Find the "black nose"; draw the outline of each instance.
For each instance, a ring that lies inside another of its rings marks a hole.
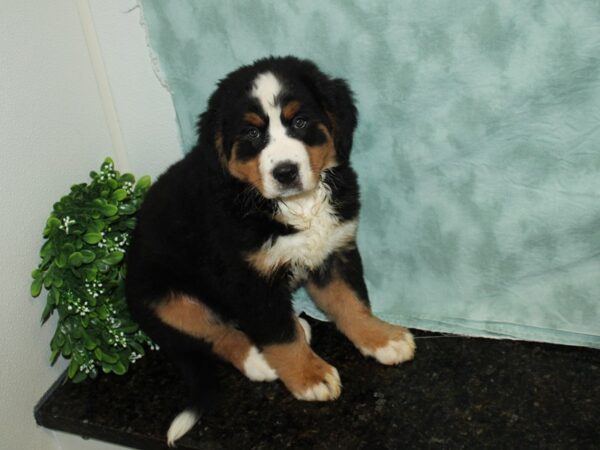
[[[294,182],[298,177],[298,168],[297,164],[289,162],[283,162],[275,167],[272,172],[274,178],[279,182],[283,184],[290,184]]]

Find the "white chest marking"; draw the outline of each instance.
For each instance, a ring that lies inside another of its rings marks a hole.
[[[296,199],[289,199],[279,202],[279,216],[282,221],[301,231],[290,235],[278,237],[275,242],[269,241],[263,245],[262,250],[265,256],[264,261],[265,266],[274,268],[288,263],[292,270],[293,276],[296,280],[304,278],[308,271],[318,268],[330,254],[354,241],[358,222],[354,220],[341,223],[334,213],[330,200],[329,190],[321,184],[313,192]]]

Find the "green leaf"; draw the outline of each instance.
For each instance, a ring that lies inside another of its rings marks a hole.
[[[110,217],[115,215],[118,211],[118,210],[117,206],[111,204],[107,204],[105,205],[104,205],[100,208],[103,215],[107,217]]]
[[[70,265],[74,267],[79,267],[84,262],[84,258],[82,253],[80,252],[74,252],[69,256],[68,260]]]
[[[132,324],[130,325],[124,326],[118,329],[120,330],[118,331],[128,334],[136,332],[139,328],[140,327],[136,324]]]
[[[118,264],[122,260],[124,256],[124,252],[118,252],[118,251],[110,254],[102,259],[103,262],[109,265],[114,265]]]
[[[114,164],[113,160],[109,157],[106,157],[103,162],[101,166],[101,170],[109,170],[113,168],[114,168]]]
[[[88,374],[80,370],[79,370],[72,379],[73,382],[75,383],[79,383],[83,381],[87,378]]]
[[[102,261],[96,261],[95,263],[96,267],[101,273],[105,273],[109,271],[110,269],[110,265]]]
[[[60,226],[61,224],[60,220],[54,216],[53,215],[49,217],[46,223],[46,224],[51,230]],[[56,203],[54,207],[56,208],[57,204]]]
[[[52,349],[51,357],[50,355],[49,361],[51,365],[54,365],[60,353],[60,349],[54,349],[53,351]]]
[[[81,251],[81,254],[83,258],[83,263],[85,263],[87,264],[93,261],[96,257],[95,253],[92,251],[85,249]]]
[[[133,230],[135,228],[137,220],[133,217],[128,219],[125,222],[125,226],[129,229]]]
[[[102,233],[88,232],[83,237],[84,240],[89,244],[95,244],[101,241],[102,239]]]
[[[102,360],[110,364],[116,364],[119,359],[117,355],[111,354],[105,352],[104,351]]]
[[[127,367],[120,361],[116,363],[113,368],[113,372],[119,375],[122,375],[126,373],[127,369]]]
[[[134,341],[130,341],[129,344],[130,347],[137,353],[143,355],[145,354],[144,348],[138,343]]]
[[[42,278],[37,278],[32,282],[31,287],[31,296],[33,297],[37,297],[40,295],[43,282]]]
[[[47,257],[52,255],[54,250],[52,241],[47,241],[42,247],[40,251],[40,256],[43,257]]]
[[[68,357],[71,355],[72,351],[72,347],[69,341],[67,339],[64,343],[64,344],[62,347],[62,352],[63,356]]]
[[[96,347],[94,351],[94,355],[98,361],[103,361],[103,355],[104,355],[100,347]]]
[[[48,290],[52,286],[53,282],[53,272],[52,270],[48,270],[45,275],[44,278],[44,287]]]
[[[95,349],[98,345],[98,341],[88,334],[89,333],[84,332],[84,345],[86,349],[90,351]]]
[[[99,220],[95,220],[89,224],[87,231],[89,233],[97,233],[102,232],[106,225],[104,221]]]
[[[151,177],[147,175],[141,177],[138,181],[135,186],[135,190],[136,192],[145,191],[150,187],[151,183]]]
[[[68,261],[68,254],[64,252],[61,252],[57,257],[55,260],[55,262],[56,266],[60,268],[64,268],[66,265]]]
[[[97,273],[98,271],[96,267],[85,267],[87,268],[83,268],[83,270],[84,276],[86,281],[92,281],[96,280]]]
[[[54,289],[51,290],[48,296],[49,301],[51,301],[53,305],[58,305],[60,300],[60,294],[59,290],[54,288]]]
[[[75,359],[71,359],[71,361],[68,368],[68,377],[72,379],[73,379],[75,375],[79,369],[79,365],[76,361]]]
[[[129,173],[125,173],[120,176],[119,181],[123,183],[125,182],[129,182],[131,183],[135,182],[135,178],[133,174]]]
[[[50,301],[48,301],[43,311],[42,316],[42,324],[45,323],[53,312],[54,311],[54,307]]]
[[[83,336],[83,329],[80,327],[75,325],[73,330],[72,331],[71,335],[77,340],[81,339]]]
[[[111,196],[111,199],[116,201],[120,201],[127,197],[127,192],[123,189],[118,189],[114,191]]]
[[[129,203],[124,203],[119,206],[119,212],[123,215],[130,215],[135,213],[136,212],[136,208],[133,204]]]

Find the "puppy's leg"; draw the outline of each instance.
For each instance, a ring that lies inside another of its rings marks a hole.
[[[394,365],[412,359],[415,352],[415,344],[411,333],[405,328],[382,321],[373,315],[370,309],[367,290],[363,277],[362,263],[358,251],[355,249],[333,256],[328,266],[324,271],[313,274],[307,285],[307,289],[316,304],[333,320],[340,331],[347,336],[364,355],[373,357],[383,364]]]
[[[173,295],[156,306],[155,313],[162,322],[186,334],[202,340],[210,344],[214,353],[231,364],[250,379],[254,381],[271,381],[277,379],[277,374],[273,368],[269,366],[262,354],[243,332],[220,320],[214,312],[199,300],[182,295]]]
[[[291,341],[265,345],[263,347],[263,353],[269,365],[275,369],[282,381],[293,395],[299,400],[320,401],[334,400],[339,397],[341,390],[341,384],[338,371],[313,352],[308,343],[308,337],[303,326],[300,322],[301,319],[295,318],[294,322],[295,332]]]
[[[341,392],[341,384],[337,370],[314,353],[308,343],[308,334],[300,320],[293,312],[290,294],[286,289],[280,289],[265,283],[256,285],[247,301],[243,304],[237,304],[236,320],[246,335],[260,347],[267,362],[277,373],[281,381],[296,398],[304,400],[324,401],[337,399]],[[251,305],[251,315],[248,311],[248,305]]]

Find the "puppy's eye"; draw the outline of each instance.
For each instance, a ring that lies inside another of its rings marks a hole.
[[[308,122],[305,118],[301,117],[297,117],[293,119],[292,126],[297,129],[301,129],[306,127]]]
[[[255,139],[259,138],[261,134],[259,130],[255,127],[251,127],[246,130],[246,136],[251,139]]]

